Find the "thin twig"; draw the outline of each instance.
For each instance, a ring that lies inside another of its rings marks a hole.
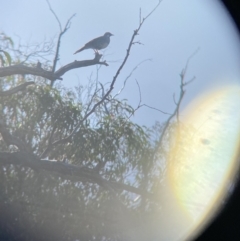
[[[56,50],[55,56],[53,62],[52,72],[54,73],[56,68],[57,63],[59,59],[59,53],[61,41],[62,36],[63,36],[70,27],[71,23],[71,19],[77,14],[73,14],[68,20],[65,25],[64,29],[62,29],[62,26],[60,21],[57,15],[53,9],[52,8],[48,0],[46,0],[46,1],[48,5],[50,10],[56,19],[58,23],[60,31],[58,38]],[[53,86],[54,80],[51,80],[51,86]]]
[[[157,108],[150,106],[146,104],[140,104],[142,103],[142,99],[141,90],[140,86],[136,78],[135,80],[136,82],[138,87],[139,95],[139,101],[138,106],[134,109],[133,113],[130,114],[127,119],[130,119],[134,114],[137,110],[145,106],[146,107],[160,112],[164,114],[170,115],[172,114],[163,111]]]
[[[141,13],[141,7],[139,10],[139,23],[140,25],[142,20]]]
[[[142,104],[141,107],[144,106],[151,109],[155,110],[162,113],[162,114],[171,115],[170,113],[166,112],[163,111],[155,107],[150,106],[146,104]]]
[[[70,23],[71,19],[76,15],[74,13],[68,20],[64,28],[64,30],[59,33],[57,45],[55,57],[53,63],[52,72],[54,73],[56,68],[57,62],[59,59],[59,53],[61,41],[62,36],[66,33],[66,31],[70,28],[71,22]],[[51,85],[52,86],[54,82],[52,80]]]
[[[116,94],[112,97],[115,98],[122,92],[125,87],[128,80],[139,66],[143,63],[147,61],[151,61],[151,59],[146,59],[142,61],[136,65],[125,79],[122,87],[117,93],[118,94]]]
[[[158,4],[157,4],[153,10],[144,18],[143,17],[142,23],[156,10],[162,1],[163,0],[159,0]]]
[[[136,82],[138,87],[139,95],[139,105],[140,105],[142,101],[141,90],[140,86],[136,78],[135,80]]]
[[[66,143],[70,141],[85,120],[91,115],[95,112],[96,108],[102,104],[105,101],[112,91],[114,87],[116,81],[121,71],[125,65],[129,57],[131,49],[132,48],[135,37],[137,36],[142,26],[145,21],[157,8],[160,5],[161,1],[158,2],[158,3],[152,11],[144,18],[143,19],[136,30],[134,30],[128,46],[126,54],[123,61],[116,72],[116,74],[114,75],[109,89],[102,98],[102,99],[95,104],[89,112],[85,114],[85,115],[82,119],[75,127],[73,131],[66,137],[58,140],[53,143],[52,142],[51,148],[47,148],[43,153],[41,156],[45,157],[50,149],[55,146],[57,145]]]
[[[46,0],[46,1],[48,5],[50,10],[56,19],[59,25],[60,32],[62,32],[62,26],[60,21],[58,17],[52,8],[48,0]]]
[[[174,112],[171,114],[167,120],[165,125],[162,131],[161,135],[159,139],[159,143],[161,146],[163,139],[163,138],[170,124],[170,122],[176,115],[177,121],[178,123],[179,121],[179,111],[181,103],[186,91],[185,91],[184,87],[188,84],[193,81],[195,77],[193,77],[190,81],[186,82],[185,81],[186,74],[190,60],[196,55],[199,50],[199,48],[187,59],[185,67],[182,71],[180,75],[181,79],[180,89],[180,93],[179,98],[177,102],[175,101],[174,101],[176,105]],[[175,98],[173,99],[175,100]]]
[[[103,104],[105,111],[107,115],[110,115],[110,113],[105,102],[103,102]],[[100,85],[102,90],[102,99],[104,97],[105,93],[105,92],[103,84],[99,82]]]
[[[182,78],[183,76],[183,82],[184,80],[184,76],[185,78],[186,74],[190,60],[197,54],[200,49],[200,47],[198,47],[188,58],[186,62],[185,68],[183,69],[181,74],[180,75]]]

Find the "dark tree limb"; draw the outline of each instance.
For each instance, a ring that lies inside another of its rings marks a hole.
[[[25,90],[28,85],[36,84],[32,81],[31,82],[27,82],[19,85],[9,90],[5,91],[0,91],[0,96],[8,96],[16,93],[20,91]]]
[[[51,79],[49,80],[57,78],[54,74],[49,71],[47,71],[41,68],[33,67],[29,67],[22,64],[17,64],[19,65],[14,65],[6,67],[1,67],[0,70],[0,77],[5,77],[13,75],[31,75],[40,76],[44,78]]]
[[[98,64],[107,66],[109,65],[105,62],[107,61],[100,62],[100,57],[101,59],[102,55],[97,53],[96,55],[95,53],[95,58],[91,60],[75,61],[62,67],[58,70],[55,73],[56,76],[61,76],[63,75],[70,70],[77,68],[85,67]]]
[[[97,184],[104,187],[108,186],[116,190],[124,190],[151,198],[154,196],[152,194],[146,191],[123,183],[110,181],[104,179],[98,174],[95,171],[85,167],[81,167],[60,162],[54,162],[47,160],[41,160],[28,154],[24,152],[16,152],[12,153],[4,152],[0,152],[0,163],[5,165],[6,164],[20,165],[22,166],[31,168],[36,171],[43,170],[51,172],[54,172],[60,176],[64,175],[66,178],[82,181],[86,181]]]
[[[100,61],[100,57],[101,59],[102,55],[96,54],[95,58],[91,60],[75,61],[60,68],[55,72],[45,70],[41,68],[35,67],[29,67],[22,64],[9,66],[7,67],[1,67],[0,70],[0,77],[4,77],[14,75],[30,75],[39,76],[50,80],[53,81],[58,80],[56,79],[62,80],[62,76],[67,72],[71,70],[76,68],[80,68],[94,65],[98,64],[108,66],[108,65],[105,61],[101,62]]]

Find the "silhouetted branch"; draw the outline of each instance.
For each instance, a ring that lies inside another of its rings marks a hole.
[[[97,107],[101,105],[105,101],[112,91],[114,87],[116,81],[121,71],[125,65],[129,57],[131,49],[133,45],[135,37],[137,36],[145,20],[154,12],[161,2],[160,0],[159,2],[156,6],[140,23],[137,29],[133,32],[132,36],[128,45],[127,52],[122,63],[121,64],[112,79],[109,90],[105,93],[101,100],[96,103],[89,112],[85,114],[85,115],[82,119],[75,127],[71,134],[64,138],[60,139],[56,141],[46,148],[42,154],[41,153],[41,158],[45,158],[48,152],[55,146],[60,144],[64,144],[70,141],[82,124],[88,117],[94,113]],[[99,55],[97,53],[95,58]],[[101,63],[104,64],[104,63],[105,62]],[[106,62],[105,65],[107,65]],[[58,72],[57,70],[56,74]]]
[[[67,72],[71,70],[76,68],[80,68],[94,65],[98,64],[108,66],[108,65],[105,61],[100,63],[100,59],[102,55],[97,54],[94,59],[91,60],[75,61],[60,68],[55,72],[45,70],[41,68],[33,67],[29,67],[22,64],[14,65],[6,67],[1,67],[0,70],[0,77],[4,77],[14,75],[30,75],[39,76],[50,80],[53,81],[58,80],[56,79],[62,80],[61,76],[62,76]]]
[[[58,17],[52,8],[48,0],[46,0],[46,1],[48,5],[50,10],[56,19],[59,25],[60,30],[62,33],[62,28],[61,23]]]
[[[123,90],[125,87],[128,80],[139,66],[145,62],[147,61],[151,61],[151,59],[146,59],[142,61],[136,65],[125,79],[122,87],[117,93],[118,94],[115,94],[113,98],[117,97]]]
[[[154,7],[152,11],[150,12],[149,13],[146,17],[142,18],[141,15],[141,8],[139,14],[140,18],[140,22],[139,27],[140,29],[142,25],[147,18],[156,10],[162,1],[163,0],[159,0],[158,4]]]
[[[103,102],[103,104],[105,111],[107,115],[110,115],[110,113],[105,102]],[[105,93],[104,87],[102,83],[99,83],[101,87],[102,91],[102,99],[104,97]]]
[[[181,103],[186,91],[184,88],[184,87],[195,79],[195,77],[194,77],[189,81],[186,82],[185,80],[186,74],[188,67],[189,61],[190,63],[191,58],[195,56],[199,50],[199,47],[187,60],[185,67],[182,71],[180,75],[181,81],[180,88],[180,92],[179,97],[177,102],[174,95],[174,102],[176,105],[176,106],[173,112],[168,118],[165,124],[160,137],[159,139],[159,143],[161,144],[163,140],[163,138],[166,132],[168,127],[169,127],[171,120],[176,116],[178,123],[179,121],[179,111]]]
[[[57,62],[59,59],[59,53],[61,41],[62,36],[63,36],[70,27],[71,23],[71,19],[77,14],[74,14],[70,17],[66,23],[65,27],[62,30],[62,26],[60,21],[57,15],[52,8],[48,0],[46,0],[50,10],[53,14],[57,21],[59,25],[60,32],[58,38],[56,50],[55,56],[53,62],[52,72],[54,73],[56,68]],[[51,86],[53,85],[54,81],[55,80],[51,80]]]
[[[55,72],[56,67],[57,63],[57,62],[59,59],[59,53],[61,41],[62,36],[63,36],[70,27],[70,23],[71,19],[75,16],[75,14],[71,16],[67,22],[63,31],[61,31],[58,37],[58,39],[56,51],[55,57],[53,63],[52,72]]]
[[[67,176],[67,178],[71,180],[74,179],[74,180],[87,181],[92,183],[96,183],[101,186],[105,187],[107,186],[112,188],[116,190],[124,190],[151,198],[152,194],[146,191],[123,183],[110,181],[104,179],[98,174],[94,171],[90,169],[85,167],[81,167],[60,162],[55,162],[47,160],[40,160],[33,156],[23,152],[16,152],[12,153],[4,152],[0,152],[0,164],[8,164],[19,165],[32,168],[34,170],[43,170],[56,173],[56,174],[61,175]]]
[[[135,108],[134,112],[138,109],[144,106],[151,109],[155,110],[162,113],[163,114],[165,114],[170,115],[170,114],[159,109],[148,105],[146,104],[141,104],[142,102],[141,91],[140,86],[137,80],[136,81],[138,87],[139,93],[140,98],[139,96],[140,100],[139,98],[139,103],[137,107],[138,108]]]

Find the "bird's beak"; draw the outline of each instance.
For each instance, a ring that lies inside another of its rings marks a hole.
[[[112,33],[111,36],[114,36]]]

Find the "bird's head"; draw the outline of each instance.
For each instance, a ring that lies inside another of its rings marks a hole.
[[[107,32],[103,35],[106,37],[109,37],[114,35],[109,32]]]

